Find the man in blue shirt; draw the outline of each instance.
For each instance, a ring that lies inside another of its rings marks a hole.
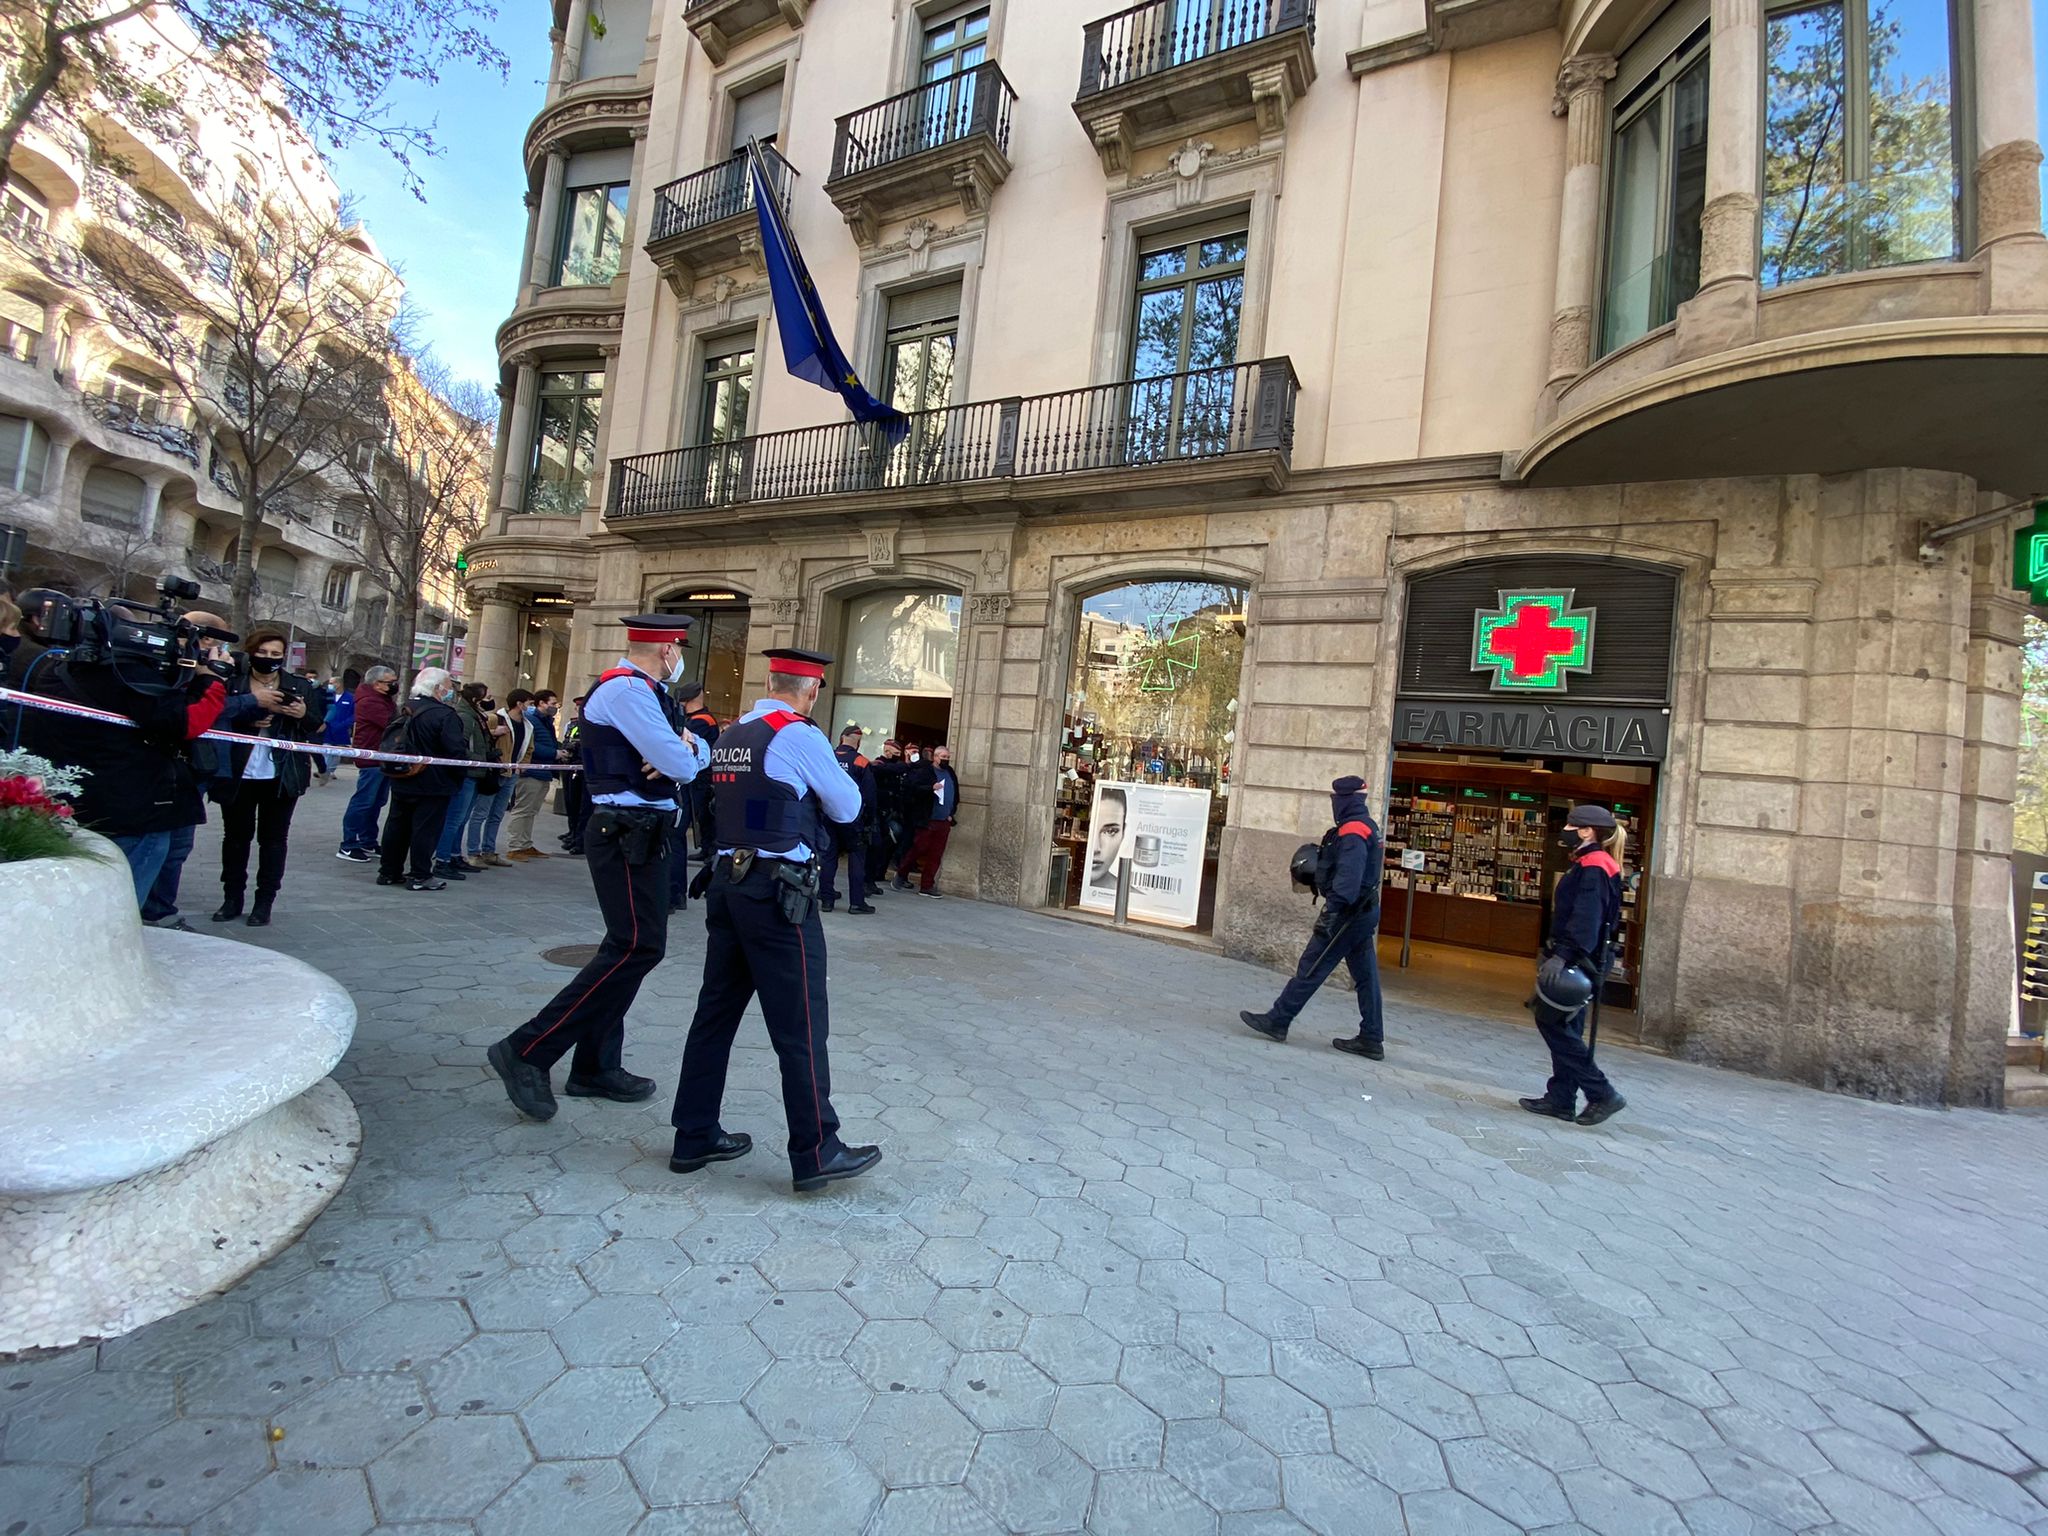
[[[566,1087],[571,1095],[640,1103],[654,1095],[655,1080],[626,1072],[622,1064],[624,1019],[644,978],[665,954],[670,874],[679,794],[709,761],[701,742],[679,730],[677,714],[664,685],[683,671],[688,618],[644,614],[626,619],[627,656],[599,678],[582,707],[581,759],[592,808],[585,830],[585,854],[607,930],[596,955],[539,1013],[487,1052],[515,1107],[529,1118],[546,1121],[556,1112],[549,1071],[562,1054],[575,1050]]]
[[[824,839],[824,822],[847,823],[861,812],[861,792],[836,757],[822,730],[810,719],[830,657],[801,649],[770,650],[767,696],[721,734],[711,756],[717,853],[709,889],[704,982],[686,1046],[672,1117],[676,1132],[671,1170],[684,1173],[747,1155],[752,1137],[725,1132],[719,1119],[730,1054],[742,1015],[757,993],[780,1068],[794,1186],[800,1193],[861,1174],[881,1159],[879,1147],[844,1145],[830,1100],[825,936],[818,912],[816,855]]]

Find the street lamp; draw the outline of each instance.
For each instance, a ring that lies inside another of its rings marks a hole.
[[[29,535],[26,529],[16,525],[0,523],[0,576],[10,574],[20,566],[26,554]]]

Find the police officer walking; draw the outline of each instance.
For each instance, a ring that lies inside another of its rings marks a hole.
[[[672,1118],[676,1134],[670,1168],[679,1173],[744,1156],[753,1148],[749,1135],[724,1131],[719,1118],[732,1045],[743,1013],[757,992],[780,1070],[794,1188],[801,1193],[862,1174],[881,1159],[879,1147],[844,1145],[830,1100],[826,943],[817,905],[817,850],[822,846],[824,822],[850,822],[861,810],[861,793],[810,716],[830,657],[797,648],[769,650],[768,695],[722,733],[712,755],[717,858],[709,890],[704,981],[684,1054]]]
[[[1587,1106],[1575,1118],[1582,1125],[1597,1125],[1625,1107],[1625,1101],[1595,1063],[1584,1029],[1601,978],[1605,976],[1621,909],[1620,862],[1627,835],[1608,808],[1585,803],[1567,814],[1562,843],[1572,863],[1555,888],[1550,933],[1531,1008],[1552,1058],[1553,1071],[1544,1094],[1518,1100],[1531,1113],[1571,1120],[1582,1092]]]
[[[591,809],[583,835],[584,850],[607,931],[595,957],[533,1018],[488,1050],[488,1058],[517,1110],[543,1122],[557,1111],[549,1075],[553,1062],[574,1049],[566,1092],[632,1104],[654,1096],[656,1081],[627,1072],[622,1065],[624,1020],[642,981],[665,955],[671,859],[674,855],[679,794],[709,761],[699,739],[680,730],[680,718],[663,682],[681,674],[689,619],[666,614],[626,618],[627,653],[618,665],[602,674],[582,705],[579,744]]]
[[[852,822],[842,825],[826,821],[823,831],[821,905],[826,913],[834,910],[838,902],[837,871],[842,853],[845,857],[849,888],[849,914],[870,916],[877,910],[867,902],[867,864],[869,839],[874,835],[875,781],[869,762],[859,751],[864,734],[859,726],[851,725],[842,730],[834,756],[854,782],[861,795],[861,808]]]
[[[1246,1026],[1276,1042],[1284,1042],[1291,1023],[1341,961],[1348,966],[1361,1016],[1358,1035],[1332,1039],[1334,1048],[1376,1061],[1384,1059],[1383,1018],[1376,950],[1384,850],[1379,830],[1368,811],[1363,779],[1351,775],[1332,782],[1333,825],[1317,851],[1314,885],[1325,904],[1295,972],[1267,1013],[1240,1012]]]

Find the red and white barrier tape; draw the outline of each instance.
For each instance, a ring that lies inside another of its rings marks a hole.
[[[326,757],[344,757],[360,761],[400,763],[466,768],[486,767],[540,773],[581,773],[581,764],[509,764],[392,753],[327,744],[276,739],[268,736],[208,729],[200,739],[251,745],[267,745],[274,750]],[[135,723],[119,714],[68,701],[57,700],[0,687],[0,705],[24,706],[133,729]]]

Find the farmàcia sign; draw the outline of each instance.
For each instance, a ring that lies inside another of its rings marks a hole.
[[[1464,748],[1539,755],[1630,761],[1662,761],[1668,753],[1669,709],[1588,706],[1512,701],[1437,702],[1400,700],[1394,708],[1395,745],[1454,749]]]

